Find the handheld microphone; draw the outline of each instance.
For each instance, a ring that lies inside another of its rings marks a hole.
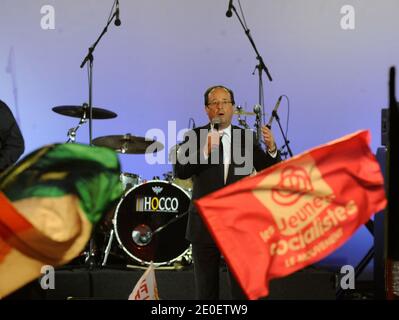
[[[278,109],[283,96],[280,96],[278,99],[278,100],[273,110],[268,122],[266,126],[267,127],[270,129],[271,129],[271,125],[274,117],[277,112]]]
[[[234,0],[229,0],[229,2],[228,9],[226,13],[226,17],[230,17],[228,18],[232,17],[232,1]]]
[[[117,0],[116,5],[116,17],[114,22],[115,26],[119,26],[121,25],[121,21],[119,16],[120,14],[119,4],[119,0]]]
[[[219,129],[221,121],[219,117],[216,117],[212,119],[212,123],[213,127],[216,131],[219,131]]]

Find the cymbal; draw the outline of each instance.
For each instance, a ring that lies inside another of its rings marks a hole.
[[[96,146],[108,147],[120,153],[135,154],[140,154],[151,153],[160,151],[164,148],[163,144],[154,140],[147,140],[143,137],[138,137],[128,134],[124,135],[113,135],[100,137],[93,139],[92,143]]]
[[[253,115],[257,115],[253,112],[249,112],[242,109],[237,109],[232,112],[236,115],[241,115],[239,116],[243,115],[245,116],[249,115],[247,116]]]
[[[82,106],[76,106],[72,105],[62,106],[57,106],[51,109],[55,112],[62,115],[78,118],[83,118],[84,113],[86,113],[85,117],[89,119],[89,109],[86,103]],[[94,107],[92,109],[92,118],[95,119],[109,119],[117,117],[117,114],[111,111],[102,108]]]

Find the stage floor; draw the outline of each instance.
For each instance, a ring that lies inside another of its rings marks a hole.
[[[144,271],[140,269],[124,269],[109,266],[105,268],[89,270],[83,267],[57,270],[55,278],[55,289],[45,291],[43,298],[47,300],[62,299],[115,299],[126,300]],[[336,280],[334,272],[309,268],[293,274],[287,277],[271,281],[269,299],[310,300],[316,299],[329,300],[336,300],[335,285]],[[179,270],[165,270],[155,269],[159,295],[162,300],[191,300],[195,299],[193,267],[189,266]],[[227,278],[226,268],[220,268],[220,299],[226,300],[230,299]]]

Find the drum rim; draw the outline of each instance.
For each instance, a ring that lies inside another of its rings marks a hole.
[[[127,172],[122,172],[121,171],[120,176],[132,177],[141,179],[141,176],[138,174]]]
[[[162,180],[148,180],[132,187],[127,191],[124,194],[121,198],[116,207],[113,219],[112,220],[113,228],[117,241],[119,245],[125,253],[136,261],[143,265],[150,265],[151,263],[138,258],[125,248],[119,236],[117,229],[117,219],[119,211],[120,206],[129,193],[140,186],[145,184],[154,182],[159,183],[170,184],[179,189],[186,195],[191,203],[191,197],[187,191],[181,187],[171,182]],[[170,265],[171,264],[185,255],[190,251],[191,244],[189,244],[188,248],[181,254],[175,258],[167,261],[157,262],[152,262],[155,267],[166,265]]]

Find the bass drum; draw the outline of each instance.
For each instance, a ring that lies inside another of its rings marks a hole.
[[[185,190],[178,186],[169,182],[163,181],[152,180],[134,187],[128,190],[117,206],[113,221],[116,238],[123,250],[133,259],[143,265],[149,265],[151,261],[157,266],[171,264],[186,254],[190,246],[189,242],[185,238],[185,233],[187,222],[187,215],[182,216],[188,209],[190,202],[190,196]],[[153,233],[157,229],[169,223],[171,223],[158,232]],[[171,220],[179,216],[183,217],[172,222]]]

